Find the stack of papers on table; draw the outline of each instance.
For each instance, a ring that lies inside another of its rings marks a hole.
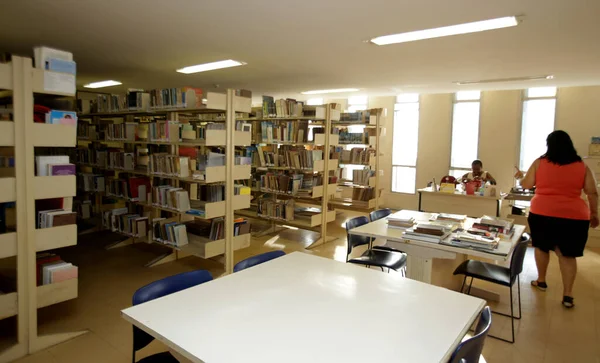
[[[411,217],[412,218],[402,218],[394,216],[388,216],[387,218],[388,228],[397,228],[402,229],[409,228],[413,226],[415,222],[415,219]]]
[[[498,246],[499,238],[496,237],[494,238],[473,234],[463,231],[455,234],[451,239],[450,244],[455,246],[462,247],[479,249],[484,250],[495,250]]]
[[[441,213],[432,215],[430,220],[445,221],[456,223],[461,223],[465,221],[467,217],[466,215],[451,214],[445,213]]]
[[[428,224],[420,223],[413,228],[407,229],[402,238],[405,240],[419,241],[435,243],[439,243],[448,237],[451,233],[452,229],[447,227],[447,226],[435,224]]]

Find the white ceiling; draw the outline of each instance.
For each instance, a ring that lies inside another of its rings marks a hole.
[[[359,88],[364,95],[391,95],[403,92],[440,92],[463,89],[452,81],[477,80],[555,74],[555,80],[465,87],[470,88],[515,88],[536,85],[581,85],[600,84],[599,0],[341,0],[236,0],[0,0],[2,19],[0,50],[32,56],[32,46],[43,45],[71,51],[78,65],[78,86],[94,81],[113,79],[121,81],[125,88],[146,88],[192,86],[214,89],[216,83],[222,88],[247,88],[258,94],[304,98],[297,93],[306,90],[353,87]],[[523,23],[513,28],[380,47],[362,42],[376,36],[500,17],[510,15],[525,15]],[[246,66],[189,75],[175,73],[178,67],[232,58],[246,62]],[[104,88],[108,92],[116,92],[116,88]]]

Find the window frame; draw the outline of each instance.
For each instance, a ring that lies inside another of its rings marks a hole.
[[[456,104],[463,103],[473,103],[477,102],[479,105],[478,119],[477,146],[477,154],[473,160],[477,160],[479,157],[481,145],[480,146],[481,126],[481,117],[482,103],[484,96],[484,92],[479,89],[479,99],[470,99],[458,100],[458,93],[462,91],[454,92],[453,96],[452,119],[451,123],[450,138],[449,162],[448,175],[452,175],[452,170],[460,171],[464,171],[463,175],[469,172],[471,172],[472,168],[454,167],[452,164],[452,148],[454,140],[453,141],[454,123],[454,113]],[[471,92],[475,90],[465,90],[467,92]]]
[[[416,101],[404,101],[400,100],[400,95],[396,96],[396,101],[394,104],[394,117],[393,124],[394,126],[392,134],[392,142],[394,139],[393,133],[396,132],[396,112],[398,112],[395,108],[397,104],[418,104],[417,136],[417,156],[414,165],[396,164],[393,163],[394,158],[393,155],[393,148],[392,151],[391,158],[392,164],[390,176],[390,191],[391,193],[407,195],[417,195],[417,177],[418,155],[418,150],[419,140],[418,136],[420,124],[420,112],[421,94],[416,94]],[[394,191],[394,173],[395,167],[404,168],[409,168],[414,170],[415,178],[414,182],[415,186],[413,192],[399,191]]]

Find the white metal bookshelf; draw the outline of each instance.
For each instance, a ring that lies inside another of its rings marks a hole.
[[[149,224],[153,218],[161,217],[161,212],[169,213],[172,221],[183,222],[195,219],[209,220],[219,217],[225,217],[225,238],[214,240],[188,233],[188,244],[178,247],[159,242],[152,234],[152,228],[145,239],[125,234],[129,238],[109,247],[111,248],[120,247],[137,242],[158,243],[172,250],[148,262],[146,266],[151,267],[193,255],[204,259],[225,255],[225,273],[231,273],[233,266],[232,251],[248,247],[250,243],[250,235],[233,236],[233,214],[229,211],[250,208],[251,195],[234,195],[233,188],[234,180],[250,179],[250,165],[234,165],[234,151],[236,146],[248,146],[251,142],[250,132],[235,130],[235,123],[241,119],[235,117],[237,113],[250,113],[251,98],[236,95],[234,90],[228,90],[226,94],[209,92],[206,96],[206,108],[177,108],[111,112],[80,114],[81,118],[94,118],[93,124],[97,124],[97,118],[104,117],[127,120],[133,115],[147,116],[164,115],[168,121],[178,121],[180,114],[196,114],[225,113],[226,118],[221,120],[206,120],[206,122],[223,122],[226,126],[224,130],[208,130],[205,140],[193,141],[182,141],[175,139],[164,141],[112,139],[99,140],[98,138],[77,138],[80,144],[95,142],[105,143],[112,146],[122,147],[127,144],[138,145],[160,145],[168,147],[170,154],[179,155],[179,147],[225,147],[226,166],[206,167],[204,181],[192,178],[157,174],[150,169],[146,171],[109,168],[91,164],[78,163],[80,167],[149,177],[151,187],[156,185],[158,180],[168,180],[178,187],[182,183],[207,184],[224,183],[226,189],[224,201],[204,203],[204,216],[194,215],[155,204],[134,203],[142,206],[150,211]],[[125,201],[132,202],[126,198],[119,198]]]
[[[67,92],[63,89],[55,87],[55,81],[66,75],[34,68],[31,59],[13,56],[10,63],[0,64],[0,89],[12,92],[13,120],[0,122],[0,146],[14,147],[15,166],[14,177],[3,174],[0,178],[0,202],[16,202],[16,232],[0,234],[0,258],[16,257],[16,291],[0,295],[0,318],[17,316],[16,339],[0,352],[0,362],[7,362],[81,335],[86,331],[68,332],[54,332],[50,334],[40,334],[38,322],[38,308],[46,307],[77,297],[78,279],[73,279],[58,283],[37,286],[36,269],[36,253],[77,244],[76,225],[36,229],[35,200],[40,199],[69,197],[75,195],[75,177],[36,177],[34,170],[34,147],[74,147],[76,142],[76,128],[72,126],[33,123],[34,94],[75,97],[74,92]]]

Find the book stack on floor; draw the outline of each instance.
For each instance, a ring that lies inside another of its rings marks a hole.
[[[497,236],[503,238],[510,238],[514,233],[514,219],[507,219],[488,216],[483,216],[473,224],[472,228],[493,233]]]
[[[386,218],[388,226],[388,228],[392,228],[403,229],[412,228],[415,223],[415,219],[411,217],[409,218],[403,218],[392,215]]]
[[[413,241],[418,241],[434,243],[439,243],[449,236],[453,230],[449,226],[438,224],[434,224],[418,223],[415,227],[407,229],[402,238],[406,240]]]
[[[152,220],[153,232],[153,241],[175,247],[181,247],[188,244],[188,240],[186,224],[177,221],[171,218],[155,218]]]
[[[51,253],[41,253],[36,256],[36,274],[37,286],[52,284],[72,279],[76,279],[78,276],[78,267],[64,261],[58,255]]]

